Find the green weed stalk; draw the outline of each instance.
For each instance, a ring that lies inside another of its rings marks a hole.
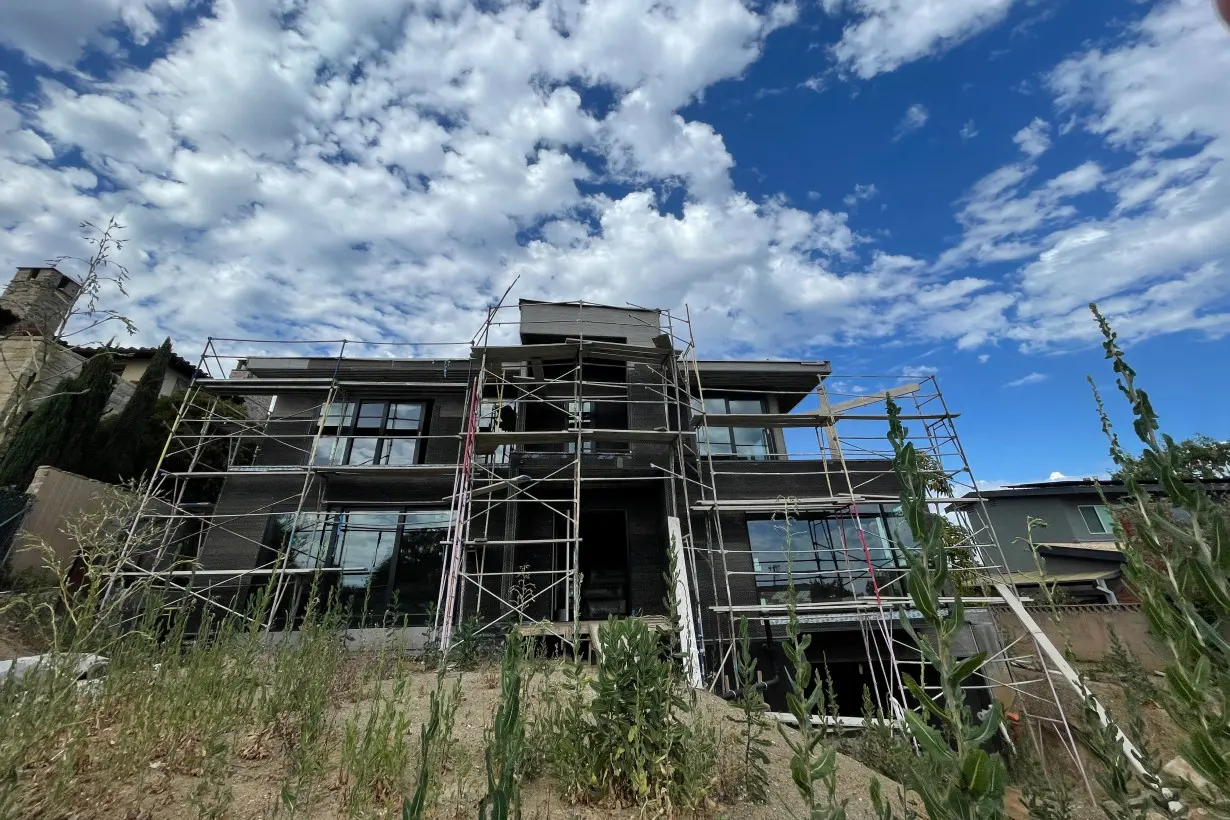
[[[766,749],[770,744],[765,736],[769,728],[769,721],[764,716],[768,708],[758,685],[757,662],[752,652],[746,615],[738,620],[738,650],[735,674],[737,686],[737,703],[742,713],[738,716],[729,716],[728,720],[738,724],[742,747],[741,762],[741,785],[743,793],[753,802],[762,803],[767,801],[769,795],[768,756]]]
[[[1160,433],[1160,422],[1147,393],[1136,385],[1136,371],[1126,362],[1117,334],[1093,304],[1089,305],[1102,334],[1105,356],[1112,364],[1117,387],[1132,409],[1134,434],[1144,447],[1138,459],[1128,454],[1115,433],[1093,379],[1089,379],[1113,461],[1120,468],[1128,497],[1115,519],[1114,532],[1126,558],[1125,579],[1140,598],[1153,635],[1168,648],[1173,660],[1165,669],[1166,695],[1160,701],[1172,720],[1186,734],[1179,750],[1200,777],[1178,784],[1220,816],[1230,816],[1230,643],[1227,638],[1230,621],[1230,504],[1214,499],[1199,482],[1184,480],[1180,449],[1171,436]],[[1144,485],[1141,476],[1157,479],[1157,487]]]
[[[798,593],[794,582],[790,519],[787,515],[785,522],[788,626],[783,648],[787,661],[786,673],[788,681],[786,697],[787,709],[794,718],[795,730],[780,724],[778,729],[791,752],[790,768],[792,779],[806,809],[808,820],[844,820],[847,800],[837,800],[837,749],[826,741],[826,728],[813,724],[813,716],[823,721],[827,714],[825,706],[825,690],[818,680],[813,681],[813,668],[807,654],[812,635],[802,632],[798,612]]]
[[[523,683],[524,641],[514,629],[509,632],[501,668],[499,699],[492,726],[488,732],[485,756],[487,783],[487,794],[479,804],[479,820],[518,820],[521,816],[521,796],[520,786],[526,746],[526,729],[522,703]]]
[[[918,631],[902,611],[900,622],[928,665],[937,672],[940,684],[940,701],[932,697],[920,682],[903,673],[903,683],[922,707],[923,712],[905,711],[906,724],[920,751],[920,765],[910,768],[907,779],[909,788],[918,794],[931,820],[995,820],[1004,816],[1005,767],[1000,757],[982,748],[995,735],[1001,724],[1001,707],[996,701],[981,720],[974,719],[964,697],[963,684],[981,669],[987,657],[984,651],[960,660],[954,655],[953,642],[965,624],[964,607],[960,591],[952,581],[948,552],[937,517],[930,513],[926,500],[927,476],[901,422],[899,406],[890,398],[886,401],[890,421],[888,438],[894,450],[893,470],[901,485],[901,510],[917,545],[917,551],[902,551],[907,564],[906,586],[915,608],[934,633],[935,639]],[[941,597],[951,594],[953,602],[945,610]]]

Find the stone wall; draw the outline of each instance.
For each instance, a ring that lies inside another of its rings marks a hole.
[[[81,371],[85,358],[55,342],[49,343],[38,337],[21,335],[0,339],[0,419],[6,419],[13,413],[23,415],[35,409],[40,401],[52,394],[63,379],[74,377]],[[121,410],[133,393],[134,385],[118,378],[105,412],[109,414]],[[15,418],[14,422],[19,423],[21,418]]]

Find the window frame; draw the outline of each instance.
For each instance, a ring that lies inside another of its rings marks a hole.
[[[1114,517],[1107,506],[1103,504],[1091,504],[1089,505],[1078,505],[1078,512],[1089,535],[1114,535]],[[1089,521],[1085,514],[1086,509],[1093,510],[1095,516],[1104,529],[1100,531],[1095,531],[1090,528]]]
[[[276,550],[295,549],[290,564],[303,568],[321,568],[327,587],[345,591],[346,596],[361,601],[369,595],[368,614],[377,618],[363,623],[361,604],[350,612],[352,627],[365,627],[388,621],[390,613],[397,618],[407,615],[418,617],[423,613],[392,610],[403,540],[409,530],[440,530],[447,534],[452,521],[452,512],[445,508],[392,504],[385,506],[357,507],[339,504],[311,513],[312,520],[304,526],[286,531],[287,540],[273,547],[276,556]],[[345,577],[359,577],[357,573],[347,574],[338,571],[347,549],[346,536],[352,527],[356,532],[364,517],[381,514],[395,516],[395,523],[378,531],[390,533],[392,537],[391,555],[382,561],[375,561],[380,552],[373,553],[373,564],[358,586],[344,584]],[[415,527],[411,518],[416,515],[436,516],[438,520]],[[445,549],[440,545],[440,573],[444,571]],[[426,604],[435,600],[431,594],[424,600],[424,613]],[[275,513],[270,516],[271,521],[286,513]],[[381,572],[377,572],[385,562],[389,565]],[[300,556],[304,557],[303,563],[294,559]],[[377,599],[375,590],[381,590]]]
[[[900,518],[899,505],[877,504],[864,509],[865,505],[859,505],[859,518],[811,513],[787,519],[751,514],[745,517],[756,595],[763,606],[772,602],[771,597],[785,590],[786,580],[785,550],[757,550],[752,528],[755,523],[769,522],[772,527],[783,528],[787,520],[791,522],[792,538],[790,571],[796,574],[796,589],[810,598],[811,587],[817,580],[846,590],[848,594],[833,599],[821,598],[816,600],[852,600],[872,597],[871,574],[865,569],[866,559],[862,552],[863,540],[857,537],[857,526],[861,523],[881,594],[894,585],[901,583],[908,565],[905,552],[918,548],[912,543],[904,543],[891,524],[892,519]],[[769,564],[761,563],[765,555],[783,556],[783,560]],[[849,593],[851,581],[865,585],[860,592]],[[806,534],[810,544],[797,545],[797,536]],[[850,568],[847,574],[844,554],[850,557]],[[838,547],[844,529],[847,535],[845,543]],[[855,532],[853,540],[848,535]]]
[[[770,427],[746,427],[731,425],[714,425],[708,423],[709,410],[707,405],[711,402],[719,401],[723,402],[723,412],[714,415],[731,415],[735,414],[731,409],[731,401],[758,402],[760,414],[769,413],[767,397],[759,395],[751,397],[716,392],[702,399],[695,400],[703,414],[706,423],[697,430],[697,453],[702,456],[724,459],[739,459],[751,461],[769,461],[778,458],[776,442]],[[739,448],[752,446],[738,443],[736,436],[738,430],[759,430],[764,447],[763,453],[748,455],[739,452]],[[717,452],[712,450],[711,433],[714,429],[725,431],[726,439],[724,444],[730,448],[730,452]]]
[[[309,462],[314,466],[350,466],[395,467],[412,466],[423,463],[428,420],[430,415],[430,401],[423,399],[358,399],[337,401],[320,407],[317,416],[319,435]],[[402,421],[392,408],[411,405],[419,407],[417,428],[390,427],[390,421]],[[414,440],[414,454],[408,462],[388,463],[396,443]],[[356,441],[373,440],[370,462],[355,464],[354,459]],[[383,405],[376,426],[359,427],[361,419],[375,417],[363,415],[364,405]],[[326,441],[333,442],[323,460],[321,444]]]

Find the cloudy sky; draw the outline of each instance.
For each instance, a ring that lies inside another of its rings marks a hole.
[[[109,302],[137,321],[140,343],[171,335],[190,358],[207,336],[397,340],[469,339],[489,302],[519,275],[514,296],[689,307],[702,354],[831,359],[837,372],[939,375],[979,478],[993,483],[1099,473],[1107,464],[1084,374],[1111,386],[1085,305],[1095,299],[1113,317],[1170,431],[1226,436],[1230,343],[1230,35],[1206,0],[783,0],[658,0],[503,2],[355,0],[7,0],[0,11],[0,261],[5,269],[83,250],[76,225],[117,215],[126,226],[130,297]]]

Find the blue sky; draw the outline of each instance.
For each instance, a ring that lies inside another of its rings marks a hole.
[[[129,297],[107,294],[107,304],[133,317],[142,343],[170,334],[189,356],[209,335],[404,340],[470,338],[488,301],[518,275],[517,296],[691,308],[702,354],[830,359],[837,373],[937,374],[978,477],[989,484],[1097,474],[1108,466],[1085,375],[1114,392],[1085,304],[1096,299],[1119,329],[1169,431],[1230,436],[1225,414],[1230,298],[1230,36],[1207,0],[1132,2],[1101,0],[832,0],[756,3],[727,0],[520,3],[368,0],[18,0],[0,11],[0,263],[9,268],[83,250],[76,225],[117,215],[126,226]]]

